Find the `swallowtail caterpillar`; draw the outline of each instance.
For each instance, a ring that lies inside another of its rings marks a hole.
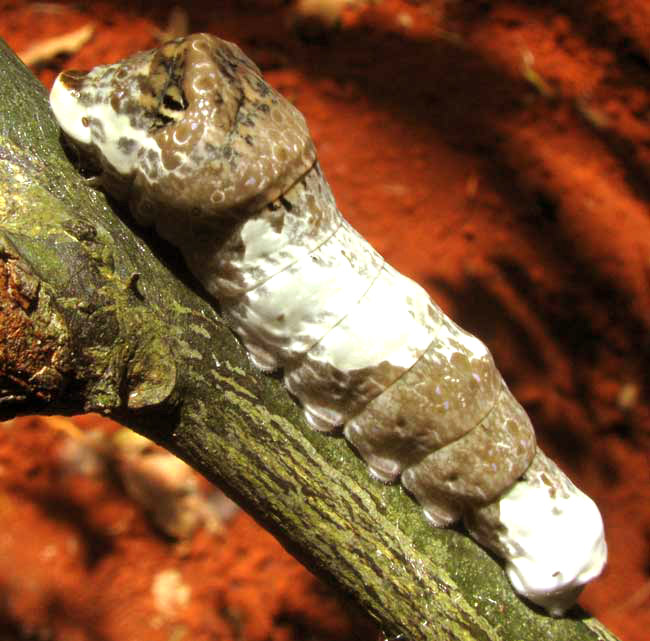
[[[258,68],[238,47],[207,34],[196,34],[89,72],[66,71],[57,77],[49,101],[66,137],[78,150],[83,160],[100,171],[103,188],[113,196],[127,202],[137,222],[154,226],[160,235],[179,248],[193,274],[216,299],[256,365],[267,371],[282,367],[287,388],[300,401],[311,427],[328,432],[344,425],[344,434],[365,460],[373,477],[386,482],[400,479],[434,526],[445,526],[462,518],[473,538],[505,559],[506,571],[516,591],[558,616],[572,604],[585,583],[599,575],[607,559],[602,520],[597,507],[536,446],[534,431],[524,410],[508,391],[485,345],[450,321],[420,286],[395,270],[342,218],[324,178],[303,115],[264,81]]]

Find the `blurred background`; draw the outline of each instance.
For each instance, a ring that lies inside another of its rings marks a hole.
[[[179,35],[204,30],[237,43],[261,68],[267,79],[305,114],[325,172],[343,213],[396,268],[421,283],[453,319],[488,343],[505,378],[534,421],[540,444],[600,507],[605,519],[611,560],[602,578],[586,588],[580,602],[625,641],[643,641],[650,626],[650,431],[648,366],[650,309],[650,4],[645,0],[422,0],[262,0],[171,3],[173,2],[0,2],[0,34],[48,88],[60,70],[111,62]],[[184,464],[106,419],[91,415],[80,417],[18,418],[0,426],[0,640],[276,640],[380,639],[380,632],[292,559],[268,534]]]

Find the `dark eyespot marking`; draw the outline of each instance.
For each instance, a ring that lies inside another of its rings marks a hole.
[[[158,112],[156,121],[153,124],[151,128],[153,130],[160,128],[175,122],[175,119],[169,116],[162,112]]]
[[[172,97],[169,93],[166,93],[163,99],[163,105],[168,109],[176,111],[184,111],[187,107],[187,101],[184,95],[181,94],[182,102],[179,102],[176,98]]]

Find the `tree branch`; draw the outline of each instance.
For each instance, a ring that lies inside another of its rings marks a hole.
[[[385,486],[370,480],[366,467],[341,438],[328,437],[307,429],[301,413],[278,381],[253,370],[244,352],[211,305],[175,274],[187,274],[174,252],[140,230],[133,230],[114,213],[104,196],[88,186],[66,158],[42,86],[0,42],[0,323],[0,419],[28,413],[74,413],[98,411],[134,428],[178,455],[229,493],[309,567],[355,599],[393,638],[537,641],[540,637],[566,641],[616,639],[597,622],[578,611],[572,618],[550,619],[516,598],[499,564],[460,531],[431,529],[414,502],[397,486]],[[173,272],[159,258],[174,266]]]

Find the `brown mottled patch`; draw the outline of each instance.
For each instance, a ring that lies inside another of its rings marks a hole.
[[[290,391],[307,406],[312,414],[326,413],[324,414],[336,413],[341,415],[343,424],[358,413],[374,398],[378,396],[394,381],[404,373],[404,369],[387,361],[383,361],[374,366],[344,371],[338,369],[329,363],[312,358],[308,354],[298,368],[288,367],[285,371],[285,382]]]

